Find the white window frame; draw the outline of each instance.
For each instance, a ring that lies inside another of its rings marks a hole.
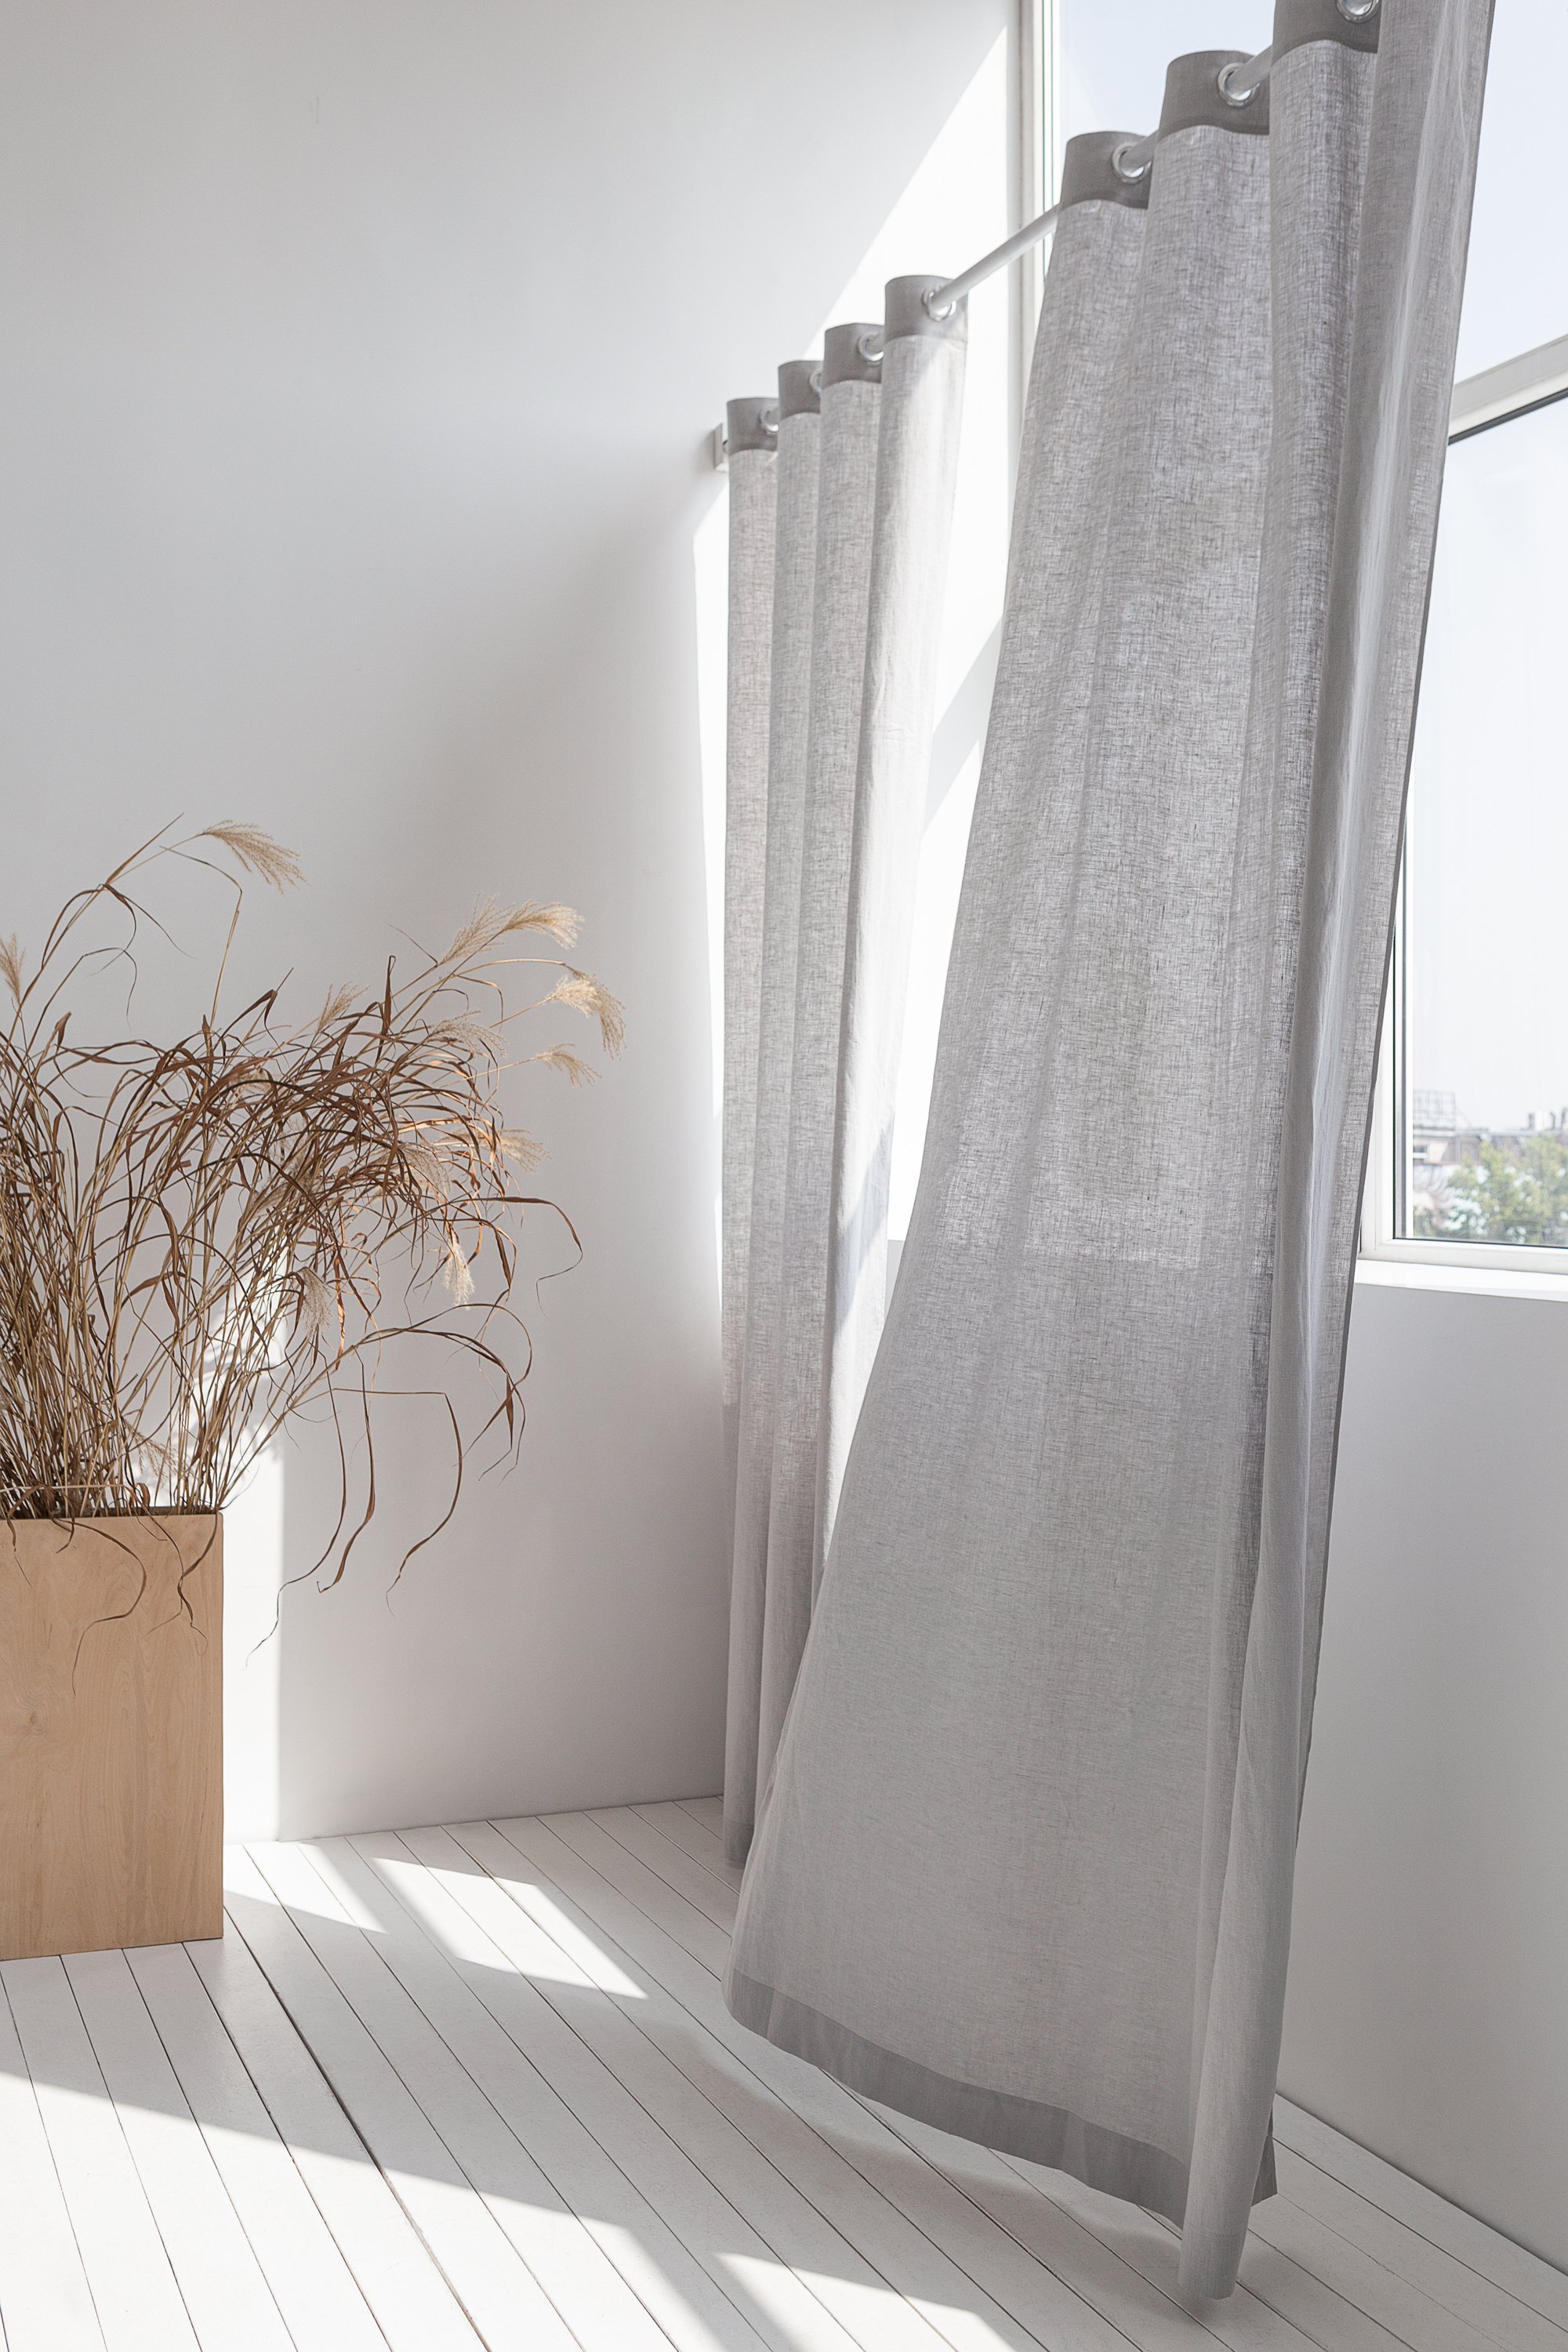
[[[1402,866],[1387,994],[1385,999],[1363,1210],[1361,1256],[1364,1260],[1484,1273],[1539,1275],[1568,1287],[1568,1248],[1407,1239],[1398,1235],[1398,1186],[1408,1161],[1409,1137],[1398,1134],[1400,1119],[1408,1115],[1408,1092],[1400,1082],[1405,1050],[1405,877]],[[1449,443],[1568,395],[1568,335],[1456,384],[1451,411]]]
[[[1018,0],[1016,28],[1018,126],[1017,226],[1035,220],[1058,200],[1060,167],[1060,0]],[[1012,269],[1015,338],[1017,358],[1011,422],[1011,466],[1015,484],[1021,446],[1022,425],[1051,241],[1048,236]]]

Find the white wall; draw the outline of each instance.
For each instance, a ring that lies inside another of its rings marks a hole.
[[[1352,1314],[1319,1695],[1304,1811],[1281,2085],[1288,2095],[1548,2259],[1568,2268],[1568,1297],[1513,1297],[1361,1280]]]
[[[706,835],[698,677],[698,562],[717,492],[701,445],[727,394],[758,389],[816,332],[1013,21],[1009,0],[603,0],[592,8],[541,0],[61,0],[5,10],[0,111],[0,782],[6,819],[0,929],[34,937],[53,899],[169,815],[253,817],[301,851],[311,887],[290,904],[257,902],[241,980],[292,963],[304,984],[376,970],[396,929],[440,936],[487,890],[569,898],[585,911],[584,957],[627,1002],[629,1050],[591,1097],[529,1088],[519,1108],[552,1147],[545,1176],[582,1231],[586,1263],[529,1306],[540,1351],[521,1467],[470,1494],[453,1529],[388,1596],[397,1528],[439,1494],[439,1462],[395,1444],[377,1530],[336,1592],[290,1591],[279,1636],[250,1655],[279,1576],[304,1569],[323,1529],[320,1451],[286,1449],[237,1517],[231,1538],[231,1827],[288,1833],[711,1790],[720,1777],[727,1580],[720,1533],[710,941],[712,753]],[[883,255],[879,272],[961,265],[924,247]]]

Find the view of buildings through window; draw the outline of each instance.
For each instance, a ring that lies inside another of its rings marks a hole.
[[[1395,1160],[1384,1233],[1393,1242],[1455,1249],[1568,1249],[1568,400],[1524,408],[1454,441],[1449,449],[1412,766],[1403,903],[1384,1082],[1394,1095],[1383,1132]],[[1568,286],[1561,264],[1568,212],[1562,175],[1536,131],[1542,92],[1568,78],[1568,12],[1555,0],[1497,0],[1457,375],[1464,381],[1568,336]]]
[[[1396,1234],[1405,1239],[1568,1248],[1568,398],[1558,398],[1455,441],[1449,452],[1412,770],[1403,919],[1399,1066],[1405,1093]]]

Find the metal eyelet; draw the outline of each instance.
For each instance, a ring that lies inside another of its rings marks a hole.
[[[1240,69],[1239,64],[1234,61],[1220,69],[1216,79],[1218,92],[1223,101],[1230,107],[1240,109],[1251,103],[1263,85],[1258,81],[1243,89],[1237,88],[1234,78]]]

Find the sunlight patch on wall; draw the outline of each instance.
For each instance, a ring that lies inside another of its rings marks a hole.
[[[224,1514],[225,1817],[226,1834],[240,1841],[278,1835],[280,1801],[280,1637],[276,1629],[284,1559],[284,1470],[279,1445],[274,1444],[261,1455]]]
[[[894,275],[919,273],[956,274],[1008,234],[1010,110],[1006,35],[1002,35],[993,46],[826,317],[811,352],[818,353],[826,326],[842,320],[881,318],[883,285]]]

